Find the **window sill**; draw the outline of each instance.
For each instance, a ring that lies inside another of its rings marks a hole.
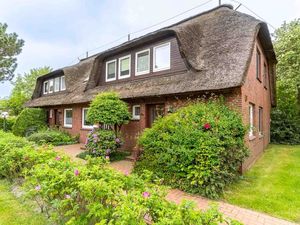
[[[252,135],[249,135],[249,141],[252,141],[256,139],[256,136]]]
[[[63,126],[63,128],[68,129],[72,129],[72,126]]]
[[[93,130],[93,127],[87,128],[89,127],[83,127],[79,130],[84,130],[89,131]]]
[[[141,119],[139,118],[132,118],[131,121],[139,121]]]

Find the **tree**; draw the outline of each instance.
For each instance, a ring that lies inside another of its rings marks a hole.
[[[285,23],[275,31],[275,38],[274,45],[278,60],[277,69],[277,108],[272,111],[271,133],[273,142],[286,143],[300,143],[300,18],[289,23]]]
[[[18,39],[18,35],[15,33],[7,33],[7,24],[3,23],[5,24],[0,23],[0,81],[11,80],[14,76],[14,72],[17,66],[17,60],[16,55],[20,54],[21,53],[24,42],[22,39]]]
[[[24,103],[30,99],[33,93],[35,87],[36,81],[36,79],[40,76],[48,73],[52,71],[53,70],[49,67],[44,67],[35,69],[31,69],[29,73],[26,73],[22,76],[19,75],[13,83],[14,85],[12,92],[8,101],[8,106],[14,115],[18,115],[23,109],[24,107]]]

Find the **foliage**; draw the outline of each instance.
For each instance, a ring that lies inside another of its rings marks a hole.
[[[98,130],[93,130],[88,134],[87,139],[85,146],[89,154],[90,155],[94,157],[105,157],[116,151],[121,145],[121,139],[116,136],[114,132],[115,131],[110,130],[96,129]]]
[[[277,56],[278,63],[276,68],[277,74],[277,109],[273,110],[272,115],[271,131],[272,135],[271,137],[273,142],[282,143],[300,143],[300,132],[299,134],[300,126],[300,19],[288,23],[284,23],[280,28],[275,31],[275,37],[274,46]]]
[[[27,137],[28,140],[36,143],[40,145],[47,144],[51,144],[55,146],[61,145],[65,145],[78,143],[78,138],[76,137],[72,137],[69,133],[55,129],[46,129],[48,130],[43,130],[36,133],[34,133]]]
[[[126,157],[131,155],[131,153],[130,152],[122,151],[118,151],[110,153],[109,158],[110,162],[119,161],[124,160]],[[79,153],[76,157],[83,159],[87,159],[89,155],[90,156],[91,156],[88,151],[82,151],[84,152]]]
[[[178,206],[165,200],[165,192],[162,188],[153,183],[147,182],[152,175],[145,173],[140,176],[134,175],[125,176],[107,167],[107,161],[102,158],[90,158],[86,165],[78,164],[46,147],[36,149],[27,141],[23,138],[15,137],[11,134],[2,132],[0,135],[0,144],[5,139],[22,139],[24,145],[17,147],[0,147],[1,154],[5,154],[0,163],[1,176],[12,179],[15,178],[22,178],[25,180],[23,187],[26,192],[27,197],[36,201],[40,208],[52,218],[56,224],[120,224],[124,225],[141,224],[146,224],[145,218],[151,220],[152,224],[176,224],[180,225],[189,224],[217,224],[225,221],[222,214],[214,207],[204,212],[194,210],[194,205],[189,202],[184,202]],[[228,221],[228,224],[238,224],[235,222]]]
[[[288,145],[278,145],[270,144],[263,155],[251,169],[244,174],[243,179],[236,183],[229,186],[224,195],[224,200],[225,200],[232,204],[262,212],[278,217],[293,221],[298,224],[300,221],[300,191],[299,187],[300,183],[299,169],[300,161],[300,145],[296,145],[292,146]]]
[[[22,136],[28,136],[34,132],[45,128],[46,126],[46,114],[44,110],[43,109],[33,108],[25,108],[20,114],[17,118],[17,119],[12,129],[12,130],[15,135]]]
[[[20,54],[21,53],[24,42],[22,39],[18,39],[18,35],[15,33],[7,33],[7,24],[0,23],[0,50],[1,48],[0,55],[0,81],[11,80],[14,76],[14,72],[17,66],[17,60],[16,55]]]
[[[212,102],[199,102],[180,109],[174,113],[155,121],[151,129],[146,129],[139,139],[139,143],[143,149],[140,160],[136,164],[135,171],[140,174],[146,169],[152,171],[156,177],[162,178],[166,184],[194,193],[198,193],[213,198],[219,197],[225,186],[233,181],[239,176],[238,171],[241,164],[248,154],[248,151],[244,144],[245,129],[242,122],[241,116],[227,107],[221,102]]]
[[[13,82],[14,86],[11,94],[8,100],[7,105],[11,112],[15,115],[19,115],[19,114],[24,108],[24,103],[30,99],[33,93],[35,87],[36,81],[36,79],[40,76],[48,73],[52,71],[53,70],[49,67],[43,67],[35,69],[31,69],[29,73],[26,73],[22,76],[18,76],[15,82]]]
[[[92,123],[96,124],[98,123],[102,125],[104,125],[103,124],[112,126],[112,130],[113,129],[117,131],[115,126],[118,126],[120,128],[121,125],[128,122],[130,117],[127,104],[121,100],[120,99],[117,93],[113,92],[108,92],[104,93],[101,93],[94,98],[90,105],[90,107],[88,111],[88,120]]]
[[[14,117],[9,117],[5,119],[1,117],[0,118],[0,130],[9,131],[11,131],[14,124],[15,124],[16,120],[16,118]]]

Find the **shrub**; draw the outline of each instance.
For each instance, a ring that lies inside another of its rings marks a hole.
[[[20,136],[28,136],[34,132],[43,129],[47,126],[46,123],[46,114],[44,110],[43,109],[31,108],[25,108],[20,114],[17,118],[16,122],[13,127],[12,130],[15,135]]]
[[[47,130],[43,130],[36,133],[31,134],[27,139],[30,141],[32,141],[40,145],[45,144],[51,144],[55,146],[61,145],[65,145],[78,143],[78,137],[73,137],[69,134],[66,132],[61,131],[53,129],[49,129]]]
[[[0,130],[9,131],[11,131],[14,124],[15,124],[16,120],[16,118],[14,117],[9,117],[5,120],[4,118],[0,117]]]
[[[209,102],[207,103],[200,102],[180,109],[178,111],[165,117],[161,118],[154,122],[152,128],[146,129],[139,139],[139,143],[143,149],[140,160],[136,164],[135,171],[142,174],[145,169],[152,171],[155,176],[162,178],[166,184],[194,193],[198,193],[213,198],[217,198],[223,190],[226,185],[236,179],[239,175],[238,170],[241,164],[248,154],[248,151],[244,144],[245,129],[242,122],[241,116],[227,107],[221,102]]]
[[[124,160],[126,157],[131,155],[131,153],[126,151],[118,151],[111,153],[109,156],[109,161],[111,162]],[[88,151],[82,151],[84,152],[79,153],[76,157],[83,159],[87,159],[89,155],[90,156],[91,156]]]

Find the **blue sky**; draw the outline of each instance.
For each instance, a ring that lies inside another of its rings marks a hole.
[[[126,37],[112,44],[97,49],[96,48],[134,31],[139,30],[157,23],[203,3],[208,0],[148,0],[63,0],[0,0],[0,22],[8,23],[9,32],[16,32],[21,38],[25,40],[25,45],[22,52],[18,57],[18,67],[15,73],[20,74],[27,72],[32,68],[44,66],[49,66],[55,69],[78,62],[78,58],[84,57],[86,51],[96,49],[88,54],[93,54],[112,46],[126,41]],[[300,18],[300,0],[239,0],[275,27],[279,27],[284,21],[290,21],[296,18]],[[139,36],[159,28],[173,23],[187,17],[214,7],[218,5],[218,0],[213,0],[204,6],[195,9],[185,14],[160,25],[134,35],[133,37]],[[0,83],[0,97],[4,97],[9,96],[12,87],[9,82]],[[239,5],[231,0],[222,0],[222,3],[228,3],[235,6]],[[254,15],[242,6],[237,10]],[[271,32],[274,30],[269,28]]]

